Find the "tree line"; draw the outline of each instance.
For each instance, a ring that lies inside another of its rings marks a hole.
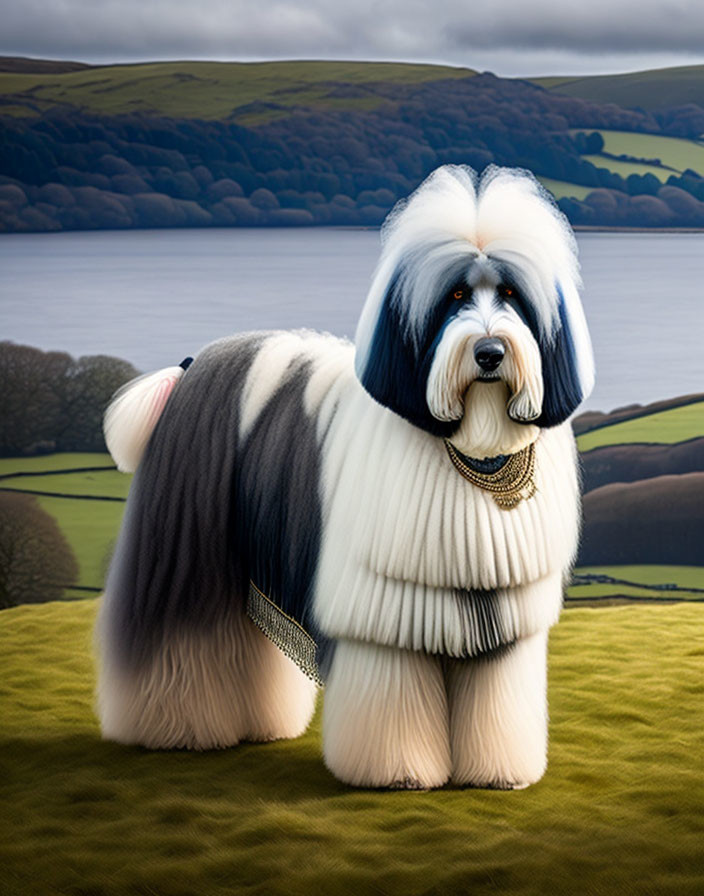
[[[36,348],[6,341],[0,343],[0,379],[4,385],[0,392],[0,456],[28,456],[58,451],[89,452],[106,452],[102,429],[102,416],[111,397],[120,386],[137,375],[136,369],[126,361],[103,355],[74,358],[66,352],[46,352]],[[0,609],[24,603],[44,602],[61,598],[65,588],[76,582],[79,570],[73,551],[54,518],[44,510],[34,495],[0,491]]]
[[[0,380],[3,384],[0,394],[0,457],[43,454],[60,451],[87,452],[104,452],[106,448],[102,432],[102,416],[111,397],[120,386],[138,374],[130,362],[104,355],[86,356],[75,359],[66,352],[48,351],[7,341],[0,343]]]
[[[136,115],[101,116],[59,106],[33,118],[0,117],[0,230],[16,231],[146,227],[345,225],[378,225],[396,200],[408,194],[434,168],[443,163],[464,163],[480,169],[491,163],[529,168],[537,175],[582,185],[595,192],[584,201],[562,200],[560,206],[575,224],[704,225],[704,182],[695,171],[673,176],[664,188],[652,175],[624,178],[583,158],[604,148],[596,128],[685,136],[704,132],[704,110],[693,104],[655,114],[554,94],[531,83],[484,74],[469,78],[408,85],[394,83],[376,84],[377,108],[313,108],[251,103],[244,111],[259,124]],[[337,99],[356,88],[344,84],[329,87]]]

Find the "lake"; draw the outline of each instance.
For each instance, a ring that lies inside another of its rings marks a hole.
[[[332,228],[308,229],[212,229],[0,235],[0,338],[75,354],[109,354],[128,359],[143,371],[176,363],[216,337],[247,329],[309,327],[352,337],[379,252],[379,233],[375,230]],[[598,384],[585,407],[601,410],[704,390],[704,234],[632,233],[589,233],[578,234],[584,284],[584,302],[595,348]]]

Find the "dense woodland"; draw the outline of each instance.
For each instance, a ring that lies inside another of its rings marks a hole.
[[[433,168],[442,163],[463,163],[481,169],[490,163],[526,167],[537,175],[592,188],[584,200],[560,199],[561,208],[575,225],[614,226],[704,226],[704,180],[694,170],[672,175],[664,186],[653,174],[621,176],[582,158],[604,147],[598,128],[695,138],[704,133],[704,109],[694,104],[649,112],[560,95],[525,81],[502,79],[487,73],[478,76],[413,84],[375,83],[373,109],[365,108],[366,87],[353,84],[327,84],[327,101],[347,101],[345,108],[311,108],[256,102],[237,110],[237,120],[178,119],[149,115],[98,115],[60,104],[33,117],[0,116],[0,232],[110,228],[200,226],[378,225],[396,200],[408,194]]]

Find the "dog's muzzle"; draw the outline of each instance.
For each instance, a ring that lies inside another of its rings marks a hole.
[[[503,343],[500,339],[492,337],[487,337],[477,341],[474,347],[474,357],[477,364],[483,373],[490,374],[497,370],[501,363],[505,355],[505,348]]]

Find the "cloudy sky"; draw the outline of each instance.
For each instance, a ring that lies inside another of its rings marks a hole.
[[[448,0],[199,0],[0,0],[0,55],[21,55],[102,63],[168,59],[256,60],[281,58],[374,59],[443,63],[493,71],[501,75],[569,74],[626,71],[665,66],[704,63],[704,2],[698,0]]]

